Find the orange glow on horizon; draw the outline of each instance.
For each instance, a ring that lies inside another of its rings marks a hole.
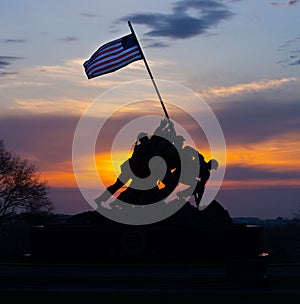
[[[274,172],[274,179],[270,180],[264,179],[244,179],[242,175],[239,181],[238,177],[234,180],[225,179],[220,187],[228,189],[251,189],[274,186],[283,186],[300,187],[300,180],[293,177],[293,172],[299,172],[300,166],[299,151],[300,153],[300,144],[297,134],[288,134],[280,138],[270,139],[260,143],[241,146],[234,145],[227,147],[227,166],[238,166],[246,168],[264,170],[270,172]],[[82,176],[92,188],[98,182],[91,173],[96,170],[100,179],[106,187],[114,183],[121,170],[119,166],[130,157],[132,151],[126,150],[119,151],[99,153],[95,155],[95,162],[87,158],[82,160]],[[77,187],[77,183],[73,171],[72,162],[66,162],[60,165],[60,170],[47,170],[42,172],[41,177],[47,181],[50,187]],[[276,180],[276,172],[291,172],[291,178],[287,179],[281,179],[280,175]],[[211,156],[211,151],[199,151],[204,154],[205,160],[209,160]]]
[[[300,167],[300,161],[299,157],[300,153],[300,141],[298,140],[299,134],[287,134],[285,137],[270,139],[266,141],[254,144],[250,144],[243,146],[231,146],[227,151],[227,163],[231,165],[239,165],[245,167],[249,167],[263,169],[274,172],[290,171],[298,172]]]
[[[76,179],[74,174],[72,170],[72,172],[51,171],[50,171],[46,171],[42,172],[41,177],[43,179],[47,182],[48,186],[53,187],[63,188],[67,187],[68,188],[72,188],[77,187]]]

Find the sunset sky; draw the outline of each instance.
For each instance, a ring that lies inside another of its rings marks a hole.
[[[134,1],[58,0],[0,0],[0,136],[8,149],[36,163],[43,178],[47,180],[51,190],[50,195],[57,212],[72,214],[92,209],[78,190],[72,167],[72,142],[79,119],[91,104],[98,98],[98,108],[90,121],[104,121],[111,112],[129,101],[122,98],[119,87],[126,84],[136,82],[136,92],[131,92],[132,102],[147,99],[144,106],[133,108],[115,119],[116,127],[136,116],[151,114],[164,117],[153,88],[146,94],[139,82],[149,78],[142,61],[137,61],[116,72],[88,80],[82,65],[98,47],[107,42],[130,33],[126,21],[131,20],[154,75],[158,80],[164,100],[179,106],[181,102],[189,105],[189,114],[201,111],[199,103],[175,92],[164,87],[164,80],[193,92],[204,100],[213,111],[219,122],[225,138],[227,152],[225,177],[216,199],[234,216],[256,216],[261,218],[292,217],[300,207],[300,21],[300,1],[230,0]],[[105,176],[105,183],[109,184],[115,176],[105,169],[109,165],[104,155],[109,155],[107,143],[103,140],[100,144],[97,157]],[[120,161],[113,165],[118,166],[134,141],[119,144]],[[181,117],[183,124],[192,135],[197,137],[190,122]],[[99,195],[101,191],[87,174],[87,182]],[[168,109],[171,118],[180,116],[172,106]],[[203,145],[200,149],[207,158],[209,151]]]

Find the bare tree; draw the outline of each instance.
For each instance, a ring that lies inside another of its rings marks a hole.
[[[22,159],[13,153],[6,150],[5,146],[2,140],[0,140],[0,223],[6,218],[10,216],[15,215],[21,212],[38,213],[50,213],[53,209],[52,203],[47,197],[49,188],[45,181],[40,181],[40,175],[37,171],[36,165],[31,163],[26,159]]]

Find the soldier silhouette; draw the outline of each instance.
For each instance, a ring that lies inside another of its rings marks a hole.
[[[205,162],[204,157],[203,160],[200,160],[200,172],[198,181],[195,189],[193,193],[197,207],[199,206],[201,200],[204,193],[205,187],[206,184],[210,177],[210,171],[213,170],[217,170],[219,165],[217,160],[213,159],[212,159],[207,162]],[[199,159],[203,157],[200,153],[199,155]]]
[[[188,174],[183,174],[180,181],[184,184],[189,185],[194,185],[190,187],[177,193],[178,198],[185,198],[191,194],[191,188],[195,187],[192,193],[194,197],[197,207],[198,207],[203,196],[206,184],[210,177],[210,170],[217,170],[219,165],[217,160],[212,159],[206,162],[203,155],[201,154],[195,149],[187,145],[184,149],[184,153],[188,159],[185,163],[186,166],[185,171]],[[194,170],[196,163],[198,160],[196,169],[200,169],[199,170],[196,177]],[[194,187],[195,179],[196,178],[196,184]],[[190,171],[194,172],[190,175]]]
[[[134,204],[150,204],[162,200],[172,192],[178,183],[180,168],[180,159],[174,144],[174,139],[183,142],[184,138],[181,136],[177,136],[173,124],[170,120],[165,118],[160,123],[146,144],[142,144],[138,154],[136,152],[130,160],[130,166],[134,175],[132,178],[132,182],[126,190],[122,192],[118,198],[126,202]],[[155,167],[152,167],[152,172],[150,172],[149,165],[150,160],[156,156],[163,158],[167,167],[165,176],[161,181],[159,175],[158,177],[159,168]],[[154,186],[150,189],[145,190],[139,189],[138,185],[136,181],[136,177],[143,178],[149,177],[151,173],[152,178],[150,184]],[[159,187],[162,182],[163,188]],[[175,170],[177,174],[173,174]]]
[[[111,209],[110,205],[108,203],[107,205],[107,200],[115,193],[125,185],[130,179],[132,177],[130,173],[131,171],[131,164],[134,164],[134,161],[131,160],[135,158],[136,158],[137,154],[141,154],[141,147],[149,141],[148,134],[144,132],[141,132],[137,137],[137,139],[135,143],[134,150],[132,156],[121,165],[121,173],[118,177],[115,183],[107,187],[107,188],[99,197],[94,200],[97,204],[97,205],[101,204],[102,207],[106,208]],[[134,165],[132,166],[135,167]]]
[[[152,143],[153,147],[152,152],[152,156],[159,156],[163,158],[167,166],[166,173],[162,180],[159,180],[163,186],[160,191],[156,191],[156,201],[161,200],[167,197],[176,187],[178,185],[181,169],[180,155],[179,154],[183,147],[183,143],[185,140],[183,136],[177,135],[174,127],[174,123],[168,118],[165,118],[161,120],[160,124],[154,132],[150,139]]]

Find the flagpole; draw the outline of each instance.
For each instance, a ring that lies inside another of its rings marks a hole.
[[[136,35],[134,31],[130,21],[128,21],[128,23],[129,27],[137,42],[138,47],[140,51],[144,62],[149,75],[152,81],[153,85],[155,89],[160,102],[166,117],[167,118],[169,119],[169,117],[168,113],[161,96],[155,81],[150,69],[150,68],[147,62],[143,52]]]

